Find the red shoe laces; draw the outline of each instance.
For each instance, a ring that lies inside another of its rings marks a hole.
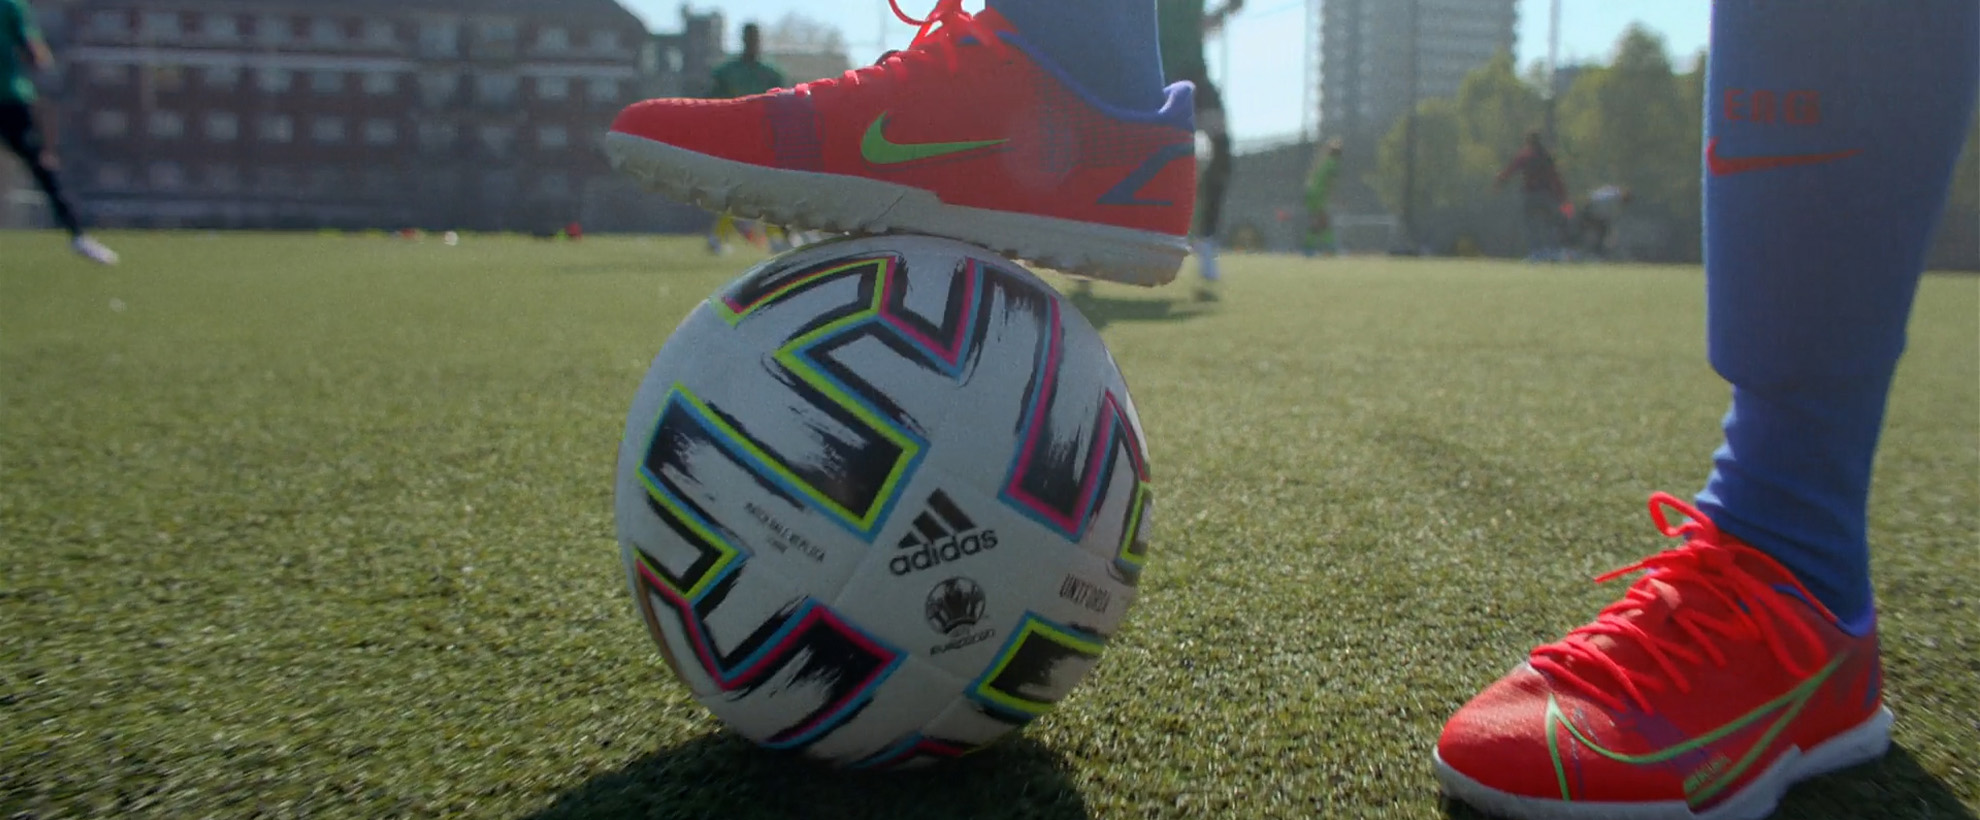
[[[1528,664],[1557,681],[1574,687],[1621,712],[1626,702],[1590,678],[1590,672],[1604,672],[1644,713],[1655,713],[1646,694],[1671,688],[1688,695],[1693,687],[1683,670],[1708,660],[1721,668],[1730,661],[1724,643],[1761,641],[1790,674],[1804,677],[1813,671],[1793,658],[1779,624],[1790,624],[1809,646],[1821,647],[1820,639],[1801,617],[1792,612],[1784,596],[1737,564],[1738,549],[1700,511],[1668,494],[1657,493],[1648,501],[1651,515],[1660,532],[1669,537],[1686,537],[1686,543],[1594,579],[1600,584],[1643,569],[1648,572],[1634,582],[1623,598],[1603,610],[1593,622],[1573,630],[1560,641],[1533,649]],[[1634,643],[1655,663],[1655,669],[1627,667],[1610,655],[1611,647]],[[1671,608],[1671,598],[1695,600],[1698,595],[1714,596],[1724,605],[1722,614],[1708,614],[1694,603]],[[1663,626],[1645,629],[1637,615],[1660,608],[1670,608]],[[1664,513],[1667,506],[1688,519],[1673,527]]]
[[[911,65],[926,62],[939,56],[949,71],[959,70],[958,41],[964,38],[999,49],[1005,48],[1002,42],[984,30],[974,17],[963,9],[963,0],[940,0],[926,18],[917,19],[903,11],[897,0],[888,0],[893,13],[903,22],[918,27],[917,33],[907,49],[885,52],[875,64],[846,71],[841,76],[806,84],[815,87],[832,87],[842,83],[857,86]]]

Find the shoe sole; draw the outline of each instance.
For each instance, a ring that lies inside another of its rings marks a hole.
[[[614,167],[636,179],[648,189],[710,210],[797,228],[867,235],[894,233],[928,234],[973,243],[1014,259],[1073,274],[1127,284],[1152,287],[1173,281],[1189,249],[1184,237],[1065,219],[945,204],[932,191],[854,176],[770,168],[719,158],[621,132],[608,133],[605,149]]]
[[[1517,795],[1490,788],[1446,765],[1433,751],[1435,773],[1446,795],[1487,812],[1521,820],[1760,820],[1773,813],[1783,795],[1792,785],[1825,774],[1878,759],[1888,750],[1893,716],[1888,708],[1881,708],[1870,719],[1805,752],[1790,747],[1766,771],[1747,786],[1707,810],[1695,811],[1684,801],[1633,803],[1605,802],[1574,802]]]

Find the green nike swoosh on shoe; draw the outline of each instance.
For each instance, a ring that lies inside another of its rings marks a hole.
[[[946,156],[1006,144],[1009,139],[952,142],[898,143],[889,140],[883,132],[890,112],[882,112],[867,129],[861,142],[861,155],[867,162],[877,165],[892,165]]]

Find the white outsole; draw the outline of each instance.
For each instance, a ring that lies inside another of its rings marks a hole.
[[[916,233],[955,239],[980,245],[1007,256],[1068,273],[1134,285],[1155,286],[1172,282],[1189,250],[1185,237],[1033,215],[952,205],[919,188],[852,176],[776,169],[723,159],[615,131],[606,137],[606,152],[614,166],[656,192],[712,210],[794,227],[857,234]]]
[[[1787,790],[1798,782],[1880,758],[1888,750],[1893,716],[1888,708],[1881,708],[1870,719],[1805,752],[1791,748],[1753,782],[1711,808],[1696,813],[1683,801],[1644,803],[1571,802],[1515,795],[1490,788],[1448,766],[1433,752],[1435,772],[1446,795],[1492,814],[1520,820],[1760,820],[1772,814]]]

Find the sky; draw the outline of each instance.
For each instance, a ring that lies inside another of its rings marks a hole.
[[[1232,130],[1239,141],[1267,139],[1297,133],[1302,125],[1304,73],[1304,0],[1250,0],[1228,30],[1231,55],[1226,76],[1219,40],[1211,40],[1208,56],[1213,76],[1224,90]],[[1663,35],[1680,67],[1706,44],[1710,11],[1707,0],[1562,0],[1562,50],[1563,62],[1605,58],[1626,27],[1636,21]],[[722,9],[733,26],[748,20],[770,22],[794,11],[838,26],[850,44],[855,63],[874,57],[885,49],[906,47],[914,29],[895,20],[885,0],[698,0],[696,10]],[[1519,0],[1520,21],[1516,56],[1522,67],[1546,56],[1549,0]],[[680,0],[624,0],[655,30],[678,30]],[[902,0],[902,9],[917,16],[933,6],[933,0]],[[1090,2],[1094,0],[1053,0],[1057,2]]]

